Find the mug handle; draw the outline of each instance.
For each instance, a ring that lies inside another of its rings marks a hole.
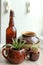
[[[2,51],[2,55],[7,59],[9,57],[6,56],[7,54],[5,56],[4,51],[9,51],[9,48],[3,48]]]

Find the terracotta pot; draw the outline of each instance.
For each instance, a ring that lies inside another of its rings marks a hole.
[[[32,61],[35,61],[39,59],[40,52],[34,53],[35,52],[30,52],[29,57],[30,55],[29,59]]]
[[[17,64],[23,62],[25,58],[25,49],[18,50],[6,48],[2,49],[2,54],[6,59],[12,63],[13,63]],[[4,51],[8,51],[7,57],[4,53]]]

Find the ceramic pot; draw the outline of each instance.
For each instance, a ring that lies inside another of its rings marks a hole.
[[[21,40],[25,40],[25,43],[26,41],[24,48],[25,46],[25,49],[29,50],[29,48],[33,45],[38,46],[39,48],[40,44],[40,40],[34,32],[26,32],[22,34],[23,35],[18,38]]]
[[[26,41],[27,44],[38,44],[40,41],[36,34],[33,32],[26,32],[22,34],[22,38]]]
[[[13,49],[5,48],[3,49],[2,50],[2,54],[4,57],[6,59],[12,63],[17,64],[23,62],[25,58],[25,49],[17,50],[16,50],[12,48]],[[4,51],[8,51],[7,56],[6,55],[4,52]]]
[[[29,57],[29,58],[31,61],[35,61],[39,59],[40,52],[34,53],[35,52],[30,52]]]

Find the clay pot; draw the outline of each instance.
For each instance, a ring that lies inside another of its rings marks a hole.
[[[39,39],[34,32],[26,32],[22,34],[22,38],[26,41],[27,44],[37,44],[41,41]]]
[[[28,50],[29,50],[29,46],[30,47],[33,45],[35,45],[39,47],[40,45],[40,40],[34,32],[26,32],[21,34],[23,35],[18,38],[21,40],[25,40],[26,43],[25,44],[24,48]]]
[[[6,59],[12,63],[18,64],[19,63],[23,62],[25,58],[25,50],[24,49],[18,50],[16,50],[12,48],[13,49],[5,48],[3,49],[2,50],[2,54],[5,58]],[[5,52],[7,49],[8,53],[7,56],[4,54],[4,50]]]
[[[35,52],[30,52],[29,57],[29,58],[31,61],[35,61],[39,59],[40,52],[34,53]]]

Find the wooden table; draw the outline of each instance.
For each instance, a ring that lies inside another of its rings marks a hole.
[[[40,49],[40,55],[39,60],[35,61],[36,62],[32,61],[26,60],[20,64],[19,63],[18,65],[39,65],[43,65],[43,49]],[[11,64],[2,56],[1,51],[0,52],[0,65],[10,65],[14,65]],[[14,64],[15,65],[17,64]]]

